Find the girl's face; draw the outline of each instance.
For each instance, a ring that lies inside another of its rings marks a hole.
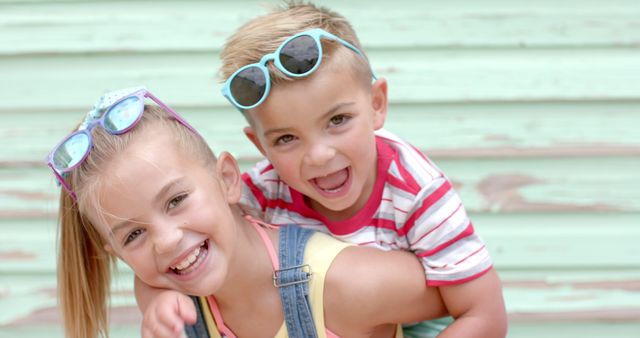
[[[140,279],[152,286],[171,289],[194,295],[210,295],[220,288],[229,272],[236,246],[236,225],[233,212],[229,205],[237,202],[240,193],[239,174],[235,161],[229,154],[222,154],[214,169],[206,167],[200,161],[181,151],[168,136],[143,134],[105,168],[100,193],[102,212],[106,222],[92,222],[100,225],[100,232],[106,238],[106,250],[116,255],[129,265]]]

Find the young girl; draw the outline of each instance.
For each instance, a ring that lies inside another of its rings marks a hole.
[[[300,315],[287,316],[285,328],[282,299],[278,287],[288,284],[274,270],[284,275],[286,269],[278,270],[278,261],[273,257],[283,239],[282,233],[293,228],[274,229],[255,219],[246,216],[238,204],[241,192],[241,178],[236,162],[230,154],[222,153],[217,159],[197,132],[173,111],[145,89],[137,88],[104,95],[77,130],[57,145],[50,154],[47,163],[61,185],[58,284],[66,335],[70,337],[89,337],[108,336],[107,307],[111,272],[117,257],[130,266],[140,280],[153,287],[176,290],[161,295],[175,299],[179,311],[193,314],[194,306],[183,294],[200,296],[216,316],[214,332],[230,337],[285,337],[290,323],[300,319]],[[308,234],[304,256],[305,294],[296,294],[294,302],[303,304],[308,299],[318,337],[337,335],[345,337],[394,337],[398,323],[438,317],[446,313],[441,298],[434,288],[425,288],[422,269],[413,255],[397,251],[385,252],[369,248],[350,246],[322,234]],[[161,336],[172,333],[160,328],[156,331],[143,332],[143,336]],[[147,97],[160,106],[143,105]]]

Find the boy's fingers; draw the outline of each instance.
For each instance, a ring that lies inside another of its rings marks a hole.
[[[197,320],[197,315],[195,305],[193,301],[189,297],[185,296],[180,296],[182,297],[177,297],[177,313],[184,323],[190,324],[194,324]],[[182,327],[179,329],[182,330]]]
[[[154,325],[150,328],[148,324],[142,327],[142,338],[174,338],[181,337],[180,333],[173,332],[170,328],[164,325]]]

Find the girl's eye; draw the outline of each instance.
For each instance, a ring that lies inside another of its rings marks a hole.
[[[189,195],[185,194],[182,194],[175,197],[170,200],[167,206],[167,209],[170,210],[175,208],[181,204],[187,197]]]
[[[294,140],[294,136],[289,134],[281,136],[280,137],[276,139],[275,144],[278,145],[283,145],[291,142]]]
[[[125,246],[134,240],[144,232],[144,229],[142,229],[138,228],[128,234],[124,242],[124,244]]]
[[[340,114],[341,115],[336,115],[330,118],[330,126],[338,126],[342,125],[347,122],[350,118],[350,117],[346,115]]]

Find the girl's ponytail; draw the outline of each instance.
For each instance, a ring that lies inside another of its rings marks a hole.
[[[64,323],[65,335],[72,338],[81,337],[91,338],[102,337],[108,337],[108,305],[111,277],[111,269],[115,263],[115,259],[105,251],[100,236],[88,220],[81,217],[77,203],[63,190],[60,200],[60,209],[58,251],[58,295]]]

